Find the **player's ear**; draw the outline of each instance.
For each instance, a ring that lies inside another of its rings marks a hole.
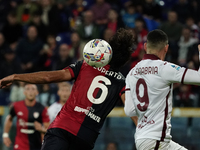
[[[145,41],[144,45],[144,49],[146,53],[147,51],[147,43]]]
[[[169,45],[168,43],[165,47],[165,52],[167,53],[169,46]]]
[[[39,95],[39,91],[37,89],[36,91],[36,95]]]

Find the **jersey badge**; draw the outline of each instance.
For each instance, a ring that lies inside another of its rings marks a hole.
[[[39,116],[39,112],[34,112],[33,115],[36,120]]]
[[[181,67],[180,66],[172,65],[171,66],[171,67],[177,70],[178,71],[179,71]]]
[[[23,112],[20,111],[16,114],[19,116],[23,116]]]

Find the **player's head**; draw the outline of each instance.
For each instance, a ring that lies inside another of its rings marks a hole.
[[[112,68],[119,68],[123,66],[130,58],[133,51],[133,45],[135,41],[134,39],[134,35],[131,30],[120,28],[121,29],[117,30],[116,34],[109,39],[109,43],[112,48],[113,52],[113,55],[111,60],[109,64],[110,64]]]
[[[155,29],[157,30],[154,30],[148,33],[147,37],[147,41],[144,45],[145,51],[146,49],[147,54],[156,54],[162,52],[160,51],[167,52],[168,48],[168,38],[165,32],[161,31],[163,30]]]
[[[30,101],[31,101],[35,100],[37,95],[38,95],[38,90],[36,85],[34,84],[26,84],[24,88],[24,92],[25,98]]]
[[[58,84],[58,92],[57,93],[59,97],[60,101],[65,103],[69,97],[71,92],[71,84],[67,82],[62,82]]]

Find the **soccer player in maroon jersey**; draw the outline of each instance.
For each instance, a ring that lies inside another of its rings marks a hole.
[[[3,78],[0,82],[0,87],[4,88],[12,84],[13,81],[20,81],[38,84],[67,81],[75,79],[75,81],[69,98],[58,114],[54,121],[52,122],[45,135],[42,150],[81,150],[89,150],[93,149],[96,140],[99,134],[99,132],[107,116],[114,107],[117,102],[118,98],[121,98],[124,102],[125,96],[124,92],[125,88],[125,79],[123,75],[119,72],[119,68],[123,66],[127,62],[131,56],[134,39],[132,32],[128,30],[124,29],[119,29],[113,37],[108,41],[113,50],[113,55],[111,60],[109,64],[103,67],[99,68],[92,67],[88,65],[85,61],[78,61],[77,63],[73,64],[62,70],[54,71],[43,72],[39,72],[27,74],[16,74]],[[137,118],[133,118],[134,122],[137,123]]]
[[[9,147],[11,146],[11,141],[8,134],[12,125],[12,123],[13,117],[17,116],[17,133],[15,139],[14,150],[39,150],[41,149],[42,141],[42,137],[41,133],[45,133],[49,125],[49,117],[47,111],[47,110],[44,106],[37,102],[36,101],[36,97],[38,93],[36,85],[32,84],[26,84],[24,90],[25,100],[19,101],[14,103],[11,108],[10,113],[7,117],[4,126],[3,141],[6,146]]]

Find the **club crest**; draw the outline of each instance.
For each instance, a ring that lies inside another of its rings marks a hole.
[[[39,112],[34,112],[33,115],[36,120],[39,116]]]

